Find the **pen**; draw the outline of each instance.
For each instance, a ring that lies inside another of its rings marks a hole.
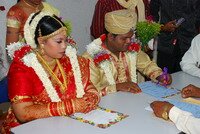
[[[159,78],[158,79],[157,84],[161,83],[161,79],[163,78],[164,80],[162,84],[160,85],[167,86],[167,81],[169,80],[168,75],[168,70],[166,66],[165,68],[164,66],[163,71]]]

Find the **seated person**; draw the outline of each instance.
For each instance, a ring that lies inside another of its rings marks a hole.
[[[199,134],[200,132],[200,120],[199,118],[195,118],[191,113],[184,111],[174,106],[168,102],[156,101],[154,101],[154,102],[150,104],[154,112],[157,117],[162,118],[166,120],[170,119],[173,123],[174,122],[178,129],[188,134]],[[183,98],[194,97],[200,97],[200,88],[193,85],[189,85],[182,89],[182,90],[181,94]]]
[[[180,63],[181,69],[185,72],[191,75],[195,76],[200,77],[200,52],[199,54],[200,46],[200,34],[198,34],[192,41],[191,46],[187,52],[186,52],[182,58],[182,61]]]
[[[83,56],[90,59],[91,63],[90,70],[91,68],[91,80],[94,85],[97,89],[101,95],[104,95],[118,91],[125,91],[135,93],[141,92],[141,89],[138,87],[137,82],[136,70],[138,70],[146,76],[152,80],[155,80],[159,78],[160,81],[167,84],[171,83],[171,76],[167,73],[167,80],[162,77],[162,69],[157,66],[155,62],[151,61],[147,54],[140,50],[140,45],[136,43],[131,43],[132,37],[134,33],[133,30],[136,24],[137,20],[137,15],[132,13],[127,10],[120,10],[116,11],[110,12],[105,15],[105,27],[108,32],[106,35],[102,35],[100,38],[96,39],[90,44],[87,47],[87,52],[84,53]]]
[[[18,2],[10,8],[7,14],[7,26],[6,41],[6,45],[8,45],[11,43],[19,41],[23,41],[24,35],[24,25],[27,19],[31,13],[35,13],[39,11],[43,11],[52,13],[58,16],[59,16],[60,13],[59,10],[54,7],[48,3],[47,2],[43,2],[43,0],[18,0]]]
[[[11,106],[1,131],[3,133],[10,133],[10,128],[15,127],[23,123],[42,118],[53,116],[64,116],[79,112],[86,113],[96,108],[99,101],[99,95],[95,87],[90,82],[89,61],[81,57],[77,57],[75,48],[69,39],[66,34],[67,29],[63,22],[56,16],[49,13],[39,12],[30,15],[26,22],[24,27],[25,39],[28,45],[17,43],[8,46],[8,52],[13,59],[8,75],[8,83],[9,97],[11,101]]]

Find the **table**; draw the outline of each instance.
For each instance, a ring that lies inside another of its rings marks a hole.
[[[79,121],[65,117],[53,117],[42,119],[35,120],[22,125],[11,129],[12,132],[18,134],[36,134],[34,133],[41,134],[67,134],[65,133],[74,134],[86,134],[90,133],[95,134],[128,134],[132,133],[139,134],[177,134],[180,132],[175,126],[172,122],[163,120],[158,118],[154,116],[152,112],[145,110],[145,109],[155,98],[152,97],[143,93],[139,94],[132,94],[123,92],[114,93],[103,97],[100,103],[100,106],[123,113],[130,116],[114,125],[105,129],[98,128],[89,124],[79,122]],[[194,77],[182,72],[178,72],[172,75],[173,81],[172,86],[178,89],[180,89],[191,83],[197,86],[200,86],[200,78]]]

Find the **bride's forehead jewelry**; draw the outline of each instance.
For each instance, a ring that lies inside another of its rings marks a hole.
[[[48,39],[64,31],[65,31],[66,33],[67,29],[66,27],[62,27],[60,28],[54,32],[50,34],[43,36],[41,36],[43,35],[39,36],[43,38],[41,39],[45,39],[43,40]],[[40,29],[39,28],[39,30],[40,30]],[[39,31],[39,33],[40,33],[40,32]]]
[[[61,26],[62,27],[52,33],[47,35],[43,36],[41,32],[41,31],[40,27],[38,33],[39,31],[39,37],[42,37],[43,39],[47,39],[52,37],[64,31],[68,32],[67,31],[67,28],[63,25],[61,21],[59,21],[56,17],[52,16],[52,18],[58,22]]]

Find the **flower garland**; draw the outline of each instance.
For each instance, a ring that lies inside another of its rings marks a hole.
[[[126,52],[128,57],[127,58],[127,59],[131,59],[130,62],[130,74],[131,80],[132,82],[137,83],[137,78],[136,69],[137,55],[138,51],[140,50],[140,46],[139,43],[133,42],[135,43],[130,43],[132,44],[128,47],[128,51]]]
[[[75,47],[72,46],[74,45],[68,45],[68,47],[66,49],[65,54],[69,57],[71,65],[72,65],[72,69],[74,74],[76,89],[76,91],[77,95],[76,93],[77,98],[79,98],[83,97],[84,93],[85,94],[83,85],[82,81],[81,77],[82,78],[80,70],[80,68],[77,58],[77,52]]]
[[[40,80],[41,80],[46,91],[48,95],[52,102],[57,102],[61,101],[57,93],[52,84],[52,83],[48,77],[48,76],[41,64],[39,62],[36,56],[36,54],[32,53],[25,55],[22,59],[25,65],[29,67],[33,68],[33,69],[38,76]]]
[[[29,45],[25,45],[25,46],[19,42],[17,43],[9,44],[11,45],[7,48],[8,50],[8,52],[11,57],[12,58],[21,59],[18,57],[22,57],[22,62],[28,67],[34,68],[33,69],[38,76],[41,81],[42,81],[44,88],[52,102],[57,102],[61,101],[55,89],[52,84],[52,83],[48,77],[48,76],[44,69],[38,60],[35,53],[32,52]],[[71,46],[72,44],[67,47],[66,52],[69,57],[72,67],[73,73],[74,71],[74,76],[77,89],[76,91],[77,95],[76,94],[77,98],[80,98],[85,94],[81,78],[80,68],[78,64],[76,53],[76,49]]]
[[[12,61],[15,56],[17,59],[18,59],[23,57],[25,53],[29,52],[31,48],[29,45],[24,44],[17,42],[16,44],[15,42],[7,46],[7,48],[6,48],[8,52],[8,54]],[[24,51],[22,50],[23,47]],[[21,52],[23,51],[23,53]]]
[[[112,60],[111,56],[108,51],[103,49],[101,45],[104,40],[105,40],[106,36],[104,33],[100,38],[96,39],[91,43],[88,45],[87,46],[87,51],[93,59],[95,64],[100,66],[104,71],[106,77],[109,84],[112,85],[116,84],[112,73],[110,68],[111,64],[111,60]],[[126,59],[131,59],[130,62],[131,67],[130,68],[130,73],[131,81],[136,83],[137,81],[136,69],[137,53],[140,49],[140,45],[137,43],[132,43],[128,48],[127,55]]]
[[[32,13],[28,18],[24,26],[24,37],[28,45],[29,45],[33,48],[36,48],[37,47],[35,41],[34,42],[35,35],[35,31],[38,24],[41,19],[45,16],[53,16],[53,14],[51,14],[48,12],[41,12],[35,16],[33,21],[32,19],[34,15],[36,14],[34,13]],[[32,20],[32,23],[31,21]]]
[[[35,49],[37,47],[35,41],[34,42],[35,34],[35,30],[40,20],[45,16],[53,16],[52,14],[44,12],[39,12],[41,13],[37,14],[33,19],[34,13],[30,15],[25,24],[24,29],[24,34],[26,41],[28,45],[21,44],[20,42],[16,43],[11,43],[8,47],[8,52],[11,58],[16,58],[13,60],[21,60],[22,58],[22,62],[27,66],[33,68],[33,69],[38,76],[40,80],[41,80],[46,91],[48,95],[52,102],[57,102],[61,101],[48,76],[44,69],[38,60],[36,55],[35,53],[31,51],[31,49]],[[85,94],[84,89],[82,82],[80,68],[78,62],[76,52],[77,54],[75,47],[76,43],[69,35],[67,39],[68,45],[65,52],[68,57],[69,57],[72,67],[73,73],[74,71],[74,76],[76,88],[76,96],[77,98],[81,98]]]
[[[77,95],[76,93],[77,98],[79,98],[83,97],[84,93],[85,94],[83,85],[82,81],[81,77],[82,78],[80,70],[80,68],[77,58],[76,43],[71,36],[68,36],[67,39],[68,45],[66,49],[65,54],[69,57],[71,65],[72,65],[72,67],[74,75],[76,87],[76,91]]]
[[[100,66],[103,69],[108,82],[110,85],[114,85],[115,84],[115,80],[114,79],[110,68],[111,64],[110,62],[111,58],[111,56],[108,51],[103,49],[101,46],[102,42],[104,41],[106,37],[104,33],[100,38],[96,39],[91,43],[88,45],[87,46],[87,51],[93,59],[95,64]]]

